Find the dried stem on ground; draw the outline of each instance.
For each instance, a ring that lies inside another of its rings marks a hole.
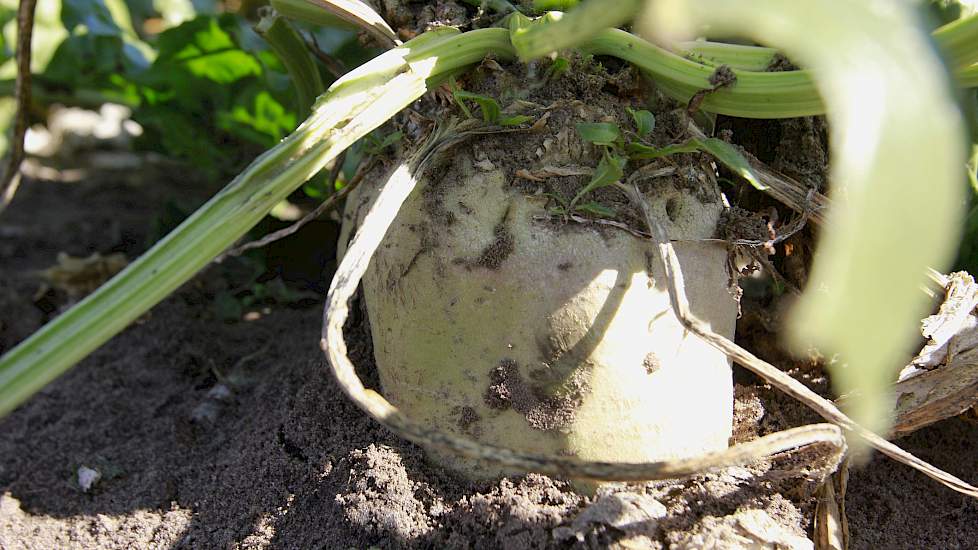
[[[803,216],[804,221],[810,220],[818,225],[825,223],[824,212],[830,203],[830,199],[816,190],[771,168],[745,151],[741,150],[747,159],[754,174],[765,187],[764,191],[776,200]],[[689,135],[702,139],[708,137],[691,119],[686,127]]]
[[[978,488],[918,458],[876,434],[855,423],[830,401],[820,396],[800,382],[769,363],[763,361],[732,341],[712,331],[708,326],[692,316],[684,290],[683,276],[675,251],[663,226],[651,216],[646,202],[636,186],[618,185],[639,208],[648,224],[652,240],[658,248],[658,259],[664,268],[668,290],[674,313],[684,327],[707,341],[739,364],[753,372],[791,397],[802,402],[827,420],[861,437],[872,447],[897,461],[912,467],[950,488],[961,493],[978,498]]]
[[[974,313],[978,303],[978,288],[970,274],[961,272],[946,276],[930,269],[928,274],[935,286],[944,289],[945,299],[938,313],[926,319],[922,333],[931,340],[912,362],[902,370],[892,390],[897,397],[894,413],[894,425],[890,433],[890,437],[901,437],[941,420],[962,414],[978,404],[978,316]],[[811,220],[820,226],[824,221],[823,210],[830,206],[830,199],[798,182],[771,169],[756,159],[751,159],[752,167],[768,187],[767,192],[774,198],[800,214],[799,221]],[[695,135],[703,135],[692,123],[689,130]],[[923,288],[924,292],[936,296],[931,288]],[[800,227],[791,231],[783,231],[786,235],[797,231]]]
[[[845,510],[845,496],[848,480],[848,474],[849,462],[847,457],[840,465],[838,470],[824,482],[818,496],[815,521],[815,550],[845,550],[849,548],[849,533],[848,522]]]

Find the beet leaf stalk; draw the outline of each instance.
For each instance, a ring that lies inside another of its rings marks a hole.
[[[918,288],[927,281],[927,266],[945,270],[951,262],[960,233],[966,187],[962,183],[966,141],[962,116],[951,93],[949,74],[923,28],[914,3],[906,0],[825,0],[815,3],[787,3],[776,0],[661,0],[643,22],[661,36],[680,34],[688,38],[704,27],[722,35],[737,34],[776,47],[812,70],[831,126],[833,207],[821,235],[809,285],[787,328],[795,344],[803,352],[813,346],[827,354],[837,354],[839,361],[829,366],[839,393],[857,393],[849,407],[855,421],[875,431],[887,430],[890,405],[889,385],[913,345],[919,321],[931,305]],[[937,36],[958,62],[969,65],[974,59],[961,44],[976,20],[968,19]]]
[[[262,18],[254,28],[256,32],[262,36],[285,66],[288,72],[297,96],[297,106],[300,113],[307,114],[324,90],[324,85],[316,63],[303,40],[295,28],[272,8],[266,6],[258,10]]]
[[[323,168],[342,151],[398,113],[443,78],[464,67],[482,60],[490,52],[502,57],[513,56],[508,33],[505,29],[482,29],[463,34],[453,29],[441,29],[421,36],[366,63],[334,83],[316,103],[310,116],[294,133],[255,160],[227,186],[166,237],[103,286],[0,358],[0,415],[4,415],[127,326],[193,276],[261,220],[280,201]]]

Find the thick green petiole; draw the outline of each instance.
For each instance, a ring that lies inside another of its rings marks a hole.
[[[960,69],[978,63],[978,15],[972,15],[947,24],[934,31],[932,35],[941,50],[947,57],[953,69]]]
[[[352,144],[422,95],[430,86],[493,53],[503,57],[515,57],[515,43],[523,57],[531,57],[580,43],[587,36],[584,49],[590,53],[615,56],[630,62],[651,75],[665,92],[682,101],[713,87],[714,67],[679,56],[623,31],[604,28],[629,20],[640,1],[622,2],[593,1],[582,4],[554,24],[529,24],[526,18],[514,12],[511,29],[482,29],[463,34],[448,28],[426,33],[354,70],[335,83],[314,105],[311,116],[290,136],[252,163],[246,170],[179,227],[103,287],[0,358],[0,415],[4,414],[118,332],[182,284],[257,223],[272,207]],[[705,94],[701,109],[741,117],[777,118],[819,114],[825,109],[807,71],[773,73],[734,69],[736,84]],[[393,31],[360,1],[271,0],[281,14],[304,20],[344,18],[366,29],[382,41],[394,45]],[[943,27],[934,34],[942,48],[953,59],[962,85],[978,85],[978,49],[970,48],[970,36],[978,31],[978,18],[968,18]],[[697,45],[700,55],[718,57],[736,67],[755,68],[770,51],[705,45]],[[307,103],[315,84],[301,93]],[[308,67],[296,67],[294,75],[308,71]]]
[[[534,0],[532,6],[534,11],[538,13],[549,11],[567,11],[577,6],[580,2],[580,0]]]
[[[892,398],[888,394],[895,371],[911,352],[912,335],[932,305],[919,289],[927,280],[928,265],[941,270],[950,264],[958,241],[963,202],[962,167],[966,162],[963,117],[949,88],[948,71],[932,46],[933,38],[920,26],[916,3],[904,0],[820,0],[816,2],[785,2],[781,0],[658,0],[646,15],[648,27],[668,38],[695,36],[703,28],[774,45],[811,70],[826,102],[831,144],[833,208],[828,212],[829,222],[823,225],[807,291],[801,296],[786,327],[799,352],[817,347],[824,355],[838,354],[840,360],[830,365],[833,381],[841,394],[855,392],[861,396],[848,404],[857,422],[872,429],[886,429]],[[970,34],[971,19],[937,36],[945,52],[958,62],[966,61],[965,48],[957,48],[956,36]]]
[[[706,95],[701,105],[703,110],[734,116],[757,118],[784,118],[822,114],[824,107],[807,71],[771,72],[744,71],[733,69],[737,81],[729,88],[719,89]],[[716,68],[686,59],[622,30],[606,28],[581,46],[582,50],[594,54],[615,56],[627,61],[647,72],[664,92],[676,99],[687,101],[699,92],[713,88],[711,80]]]
[[[526,60],[537,58],[558,50],[576,46],[607,28],[617,27],[629,21],[643,4],[643,0],[592,0],[581,4],[566,13],[550,12],[541,20],[529,25],[521,26],[513,31],[512,42],[520,58]]]
[[[608,28],[630,20],[641,6],[641,1],[615,2],[593,0],[581,4],[567,13],[551,12],[539,19],[532,20],[517,12],[510,16],[511,41],[522,59],[531,59],[566,47],[578,47],[588,53],[619,57],[637,66],[654,79],[662,91],[676,100],[685,101],[714,87],[711,78],[718,65],[728,65],[736,77],[735,84],[706,94],[700,106],[703,111],[748,118],[786,118],[824,114],[824,105],[808,70],[773,72],[765,71],[778,52],[772,48],[727,44],[705,41],[676,43],[677,54],[624,31]],[[968,47],[978,42],[971,36],[978,36],[978,15],[946,25],[934,33],[935,40],[957,68],[958,84],[963,87],[978,86],[978,68],[967,61],[973,57],[978,62],[978,47]],[[314,0],[273,0],[273,5],[289,6],[289,16],[313,22],[324,13]]]
[[[978,87],[978,63],[958,70],[955,75],[957,84],[963,88],[969,88]]]
[[[369,6],[358,0],[271,0],[270,5],[281,15],[297,20],[304,21],[322,26],[334,26],[338,19],[342,20],[357,28],[363,29],[381,45],[385,47],[393,47],[399,44],[396,34],[384,20]]]
[[[318,100],[310,117],[290,136],[254,161],[247,169],[170,234],[98,290],[0,358],[0,416],[8,412],[117,333],[181,285],[263,218],[274,206],[354,142],[369,133],[426,92],[430,83],[479,60],[491,52],[502,57],[513,57],[507,30],[486,28],[462,35],[450,29],[426,34],[380,56],[341,78]]]
[[[734,116],[753,118],[782,118],[823,114],[824,107],[808,71],[764,72],[777,52],[771,48],[724,44],[705,41],[678,43],[676,49],[683,57],[624,32],[607,28],[630,21],[642,5],[640,1],[615,2],[608,0],[589,0],[566,13],[552,12],[533,22],[525,21],[512,27],[512,40],[521,59],[533,59],[564,48],[579,47],[596,54],[612,55],[629,61],[643,69],[656,80],[663,92],[678,100],[686,101],[702,90],[712,88],[709,79],[716,65],[729,65],[737,76],[737,85],[707,95],[701,105],[702,110]],[[947,24],[933,32],[933,38],[948,59],[961,87],[978,86],[978,14]]]
[[[758,46],[753,46],[697,40],[695,41],[679,42],[675,44],[675,51],[687,58],[709,65],[718,65],[725,64],[735,69],[764,72],[768,69],[778,54],[777,49]]]
[[[483,8],[496,13],[503,14],[511,13],[517,11],[517,10],[513,4],[506,0],[463,0],[464,3],[477,7]]]
[[[298,112],[304,115],[308,113],[316,100],[324,91],[324,85],[316,63],[303,40],[293,26],[272,8],[261,9],[262,18],[254,28],[266,41],[286,68],[296,91]]]

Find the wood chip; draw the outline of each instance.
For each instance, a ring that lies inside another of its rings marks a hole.
[[[978,302],[978,286],[971,275],[965,272],[956,272],[949,276],[945,299],[937,313],[922,320],[921,334],[930,340],[911,363],[914,366],[926,369],[930,369],[946,363],[953,348],[952,344],[958,343],[962,350],[965,346],[972,347],[978,343],[978,319],[973,314]],[[960,342],[954,342],[961,339],[968,340],[964,347]],[[901,380],[907,377],[901,375]]]
[[[978,404],[978,349],[973,349],[955,356],[950,363],[935,370],[922,373],[895,384],[893,393],[897,396],[894,425],[891,431],[892,437],[900,437],[934,423],[963,413]]]
[[[921,334],[930,339],[916,357],[902,370],[893,390],[896,399],[891,437],[900,437],[939,421],[964,413],[978,404],[978,316],[974,315],[978,302],[978,286],[970,274],[959,272],[942,278],[945,283],[945,299],[937,313],[926,318],[922,323]]]

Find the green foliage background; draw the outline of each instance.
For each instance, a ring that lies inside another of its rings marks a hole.
[[[136,144],[144,150],[161,151],[174,158],[187,161],[213,178],[225,177],[288,134],[306,115],[297,112],[295,96],[284,66],[251,27],[252,21],[225,11],[223,5],[212,0],[159,0],[152,2],[145,0],[47,0],[38,3],[32,65],[37,99],[55,97],[88,108],[110,100],[133,108],[133,117],[146,131]],[[338,27],[324,30],[304,29],[326,53],[354,67],[373,56],[358,44],[355,31]],[[10,84],[15,75],[10,44],[15,35],[16,0],[1,0],[0,76]],[[13,113],[9,98],[0,101],[0,125],[6,126]],[[332,82],[334,76],[324,73],[324,82]]]

